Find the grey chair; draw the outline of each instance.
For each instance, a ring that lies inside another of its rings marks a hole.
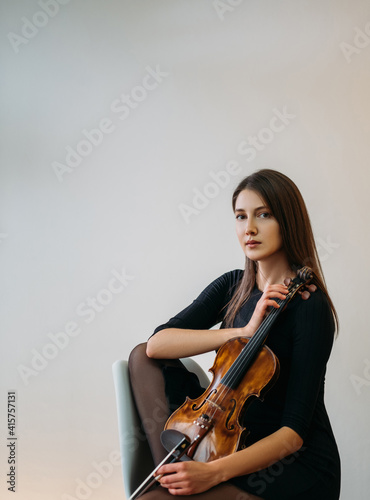
[[[140,432],[140,421],[136,410],[130,385],[128,370],[128,362],[125,360],[119,360],[114,363],[112,367],[116,398],[118,421],[120,452],[121,450],[122,469],[125,495],[128,498],[146,478],[154,468],[154,466],[148,444]],[[208,377],[201,367],[192,358],[186,358],[181,360],[188,370],[197,374],[202,386],[207,387],[210,381]]]

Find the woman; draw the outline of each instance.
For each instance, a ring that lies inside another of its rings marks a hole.
[[[204,391],[177,359],[216,350],[228,340],[238,336],[252,337],[270,309],[279,307],[275,299],[285,299],[287,292],[286,279],[295,278],[297,269],[307,265],[313,270],[317,291],[307,300],[293,299],[275,321],[266,342],[280,361],[280,376],[263,401],[255,400],[247,410],[243,424],[250,431],[248,445],[245,449],[207,463],[191,461],[165,465],[159,469],[161,487],[142,495],[143,500],[160,499],[189,495],[200,500],[262,498],[266,500],[309,499],[338,500],[340,487],[340,461],[338,451],[324,403],[324,381],[327,362],[331,351],[337,320],[336,313],[326,288],[305,204],[296,185],[282,173],[265,168],[243,179],[234,192],[232,201],[238,238],[246,259],[245,271],[237,270],[226,273],[214,281],[186,308],[163,325],[157,327],[147,343],[134,349],[129,361],[131,380],[136,404],[144,425],[155,462],[159,462],[166,454],[160,444],[159,435],[170,412],[182,403],[186,395],[195,398]],[[170,409],[158,419],[159,410],[168,404]],[[221,321],[220,330],[209,329]]]

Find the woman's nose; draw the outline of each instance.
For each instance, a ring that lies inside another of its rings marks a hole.
[[[257,229],[255,225],[251,219],[248,219],[246,225],[246,234],[251,235],[249,234],[253,234],[253,235],[257,233]]]

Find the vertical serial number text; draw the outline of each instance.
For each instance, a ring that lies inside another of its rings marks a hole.
[[[8,397],[7,404],[7,420],[8,424],[7,435],[7,457],[8,470],[6,478],[7,478],[7,488],[9,491],[16,492],[16,445],[17,441],[16,432],[16,391],[9,391],[7,397]]]

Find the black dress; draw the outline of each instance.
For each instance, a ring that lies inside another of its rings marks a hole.
[[[318,289],[309,299],[305,301],[296,296],[278,317],[270,333],[266,342],[278,358],[280,363],[280,374],[278,380],[266,395],[264,401],[256,400],[251,404],[246,413],[244,424],[250,432],[249,445],[285,426],[289,427],[298,433],[304,442],[301,449],[266,468],[258,472],[234,478],[230,481],[244,490],[262,497],[267,500],[310,499],[338,500],[340,488],[340,460],[338,450],[324,403],[324,385],[326,366],[332,347],[334,334],[334,323],[329,305],[325,295]],[[165,328],[200,329],[208,329],[221,322],[222,329],[225,312],[225,308],[243,274],[242,270],[234,270],[223,275],[214,281],[186,308],[166,323],[157,327],[153,333]],[[248,322],[262,293],[255,287],[250,298],[241,309],[235,319],[233,327],[244,327]],[[196,393],[186,395],[196,397]]]

